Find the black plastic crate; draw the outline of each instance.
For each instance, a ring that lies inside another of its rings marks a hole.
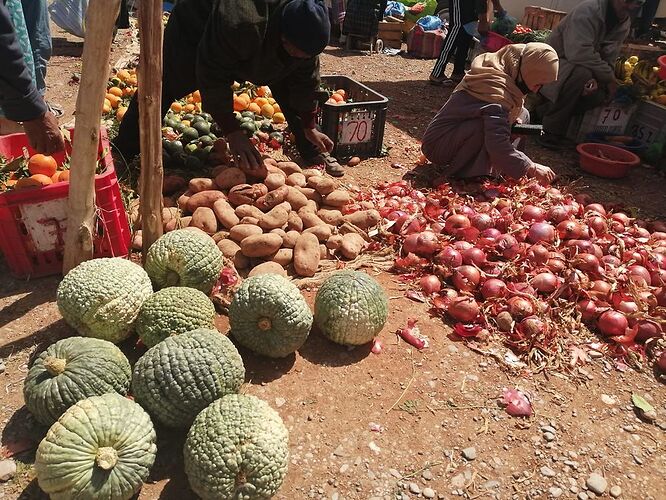
[[[321,76],[322,84],[332,90],[344,89],[350,102],[335,105],[326,103],[321,104],[318,119],[321,130],[333,140],[334,144],[333,155],[340,158],[349,158],[353,156],[366,157],[375,157],[380,156],[382,148],[388,103],[388,99],[364,85],[348,77],[339,75]]]

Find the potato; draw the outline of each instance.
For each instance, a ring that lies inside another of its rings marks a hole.
[[[347,259],[355,259],[361,252],[365,244],[365,242],[361,236],[355,233],[348,233],[343,236],[341,245],[339,249],[340,253]]]
[[[286,178],[286,174],[280,169],[276,166],[272,165],[265,165],[267,169],[268,175],[278,173],[276,174],[280,174]]]
[[[264,196],[258,199],[255,204],[259,209],[264,210],[269,210],[280,204],[284,202],[289,192],[290,187],[283,185],[269,192]]]
[[[306,205],[308,201],[307,197],[297,189],[291,186],[287,186],[288,192],[284,200],[285,201],[289,202],[293,210],[298,210],[302,207]]]
[[[240,252],[240,246],[234,241],[230,239],[223,239],[217,242],[217,246],[224,256],[230,259],[233,259],[237,252]]]
[[[354,167],[360,164],[361,160],[359,157],[355,156],[351,158],[350,158],[348,162],[347,163],[348,166],[353,167]]]
[[[342,224],[343,220],[343,214],[339,210],[331,209],[323,209],[318,210],[317,214],[320,219],[328,224],[335,226]]]
[[[200,207],[204,207],[212,209],[215,202],[220,199],[226,199],[225,195],[221,191],[215,190],[207,190],[196,193],[191,196],[187,202],[187,210],[193,213],[196,209]]]
[[[240,219],[247,216],[252,217],[259,219],[264,213],[256,207],[252,205],[248,204],[240,205],[235,209],[235,213]]]
[[[213,206],[213,211],[217,219],[221,225],[228,229],[230,229],[234,226],[240,223],[240,221],[233,208],[226,200],[217,200]]]
[[[190,225],[192,218],[192,216],[184,216],[186,217],[181,217],[176,225],[176,229],[186,228]]]
[[[290,161],[279,161],[276,166],[279,168],[288,176],[294,173],[302,173],[302,170],[300,166],[294,162]]]
[[[261,235],[263,232],[261,228],[256,225],[248,224],[239,224],[230,229],[229,237],[236,242],[240,242],[244,239],[252,235]]]
[[[359,202],[359,205],[362,209],[367,210],[373,209],[375,206],[375,205],[372,201],[366,200]]]
[[[262,159],[264,166],[269,167],[273,167],[277,168],[278,166],[278,161],[273,158],[269,156],[263,156]]]
[[[260,197],[266,194],[266,187],[262,185],[256,184],[251,185],[249,184],[240,184],[233,187],[229,190],[228,199],[231,204],[235,206],[246,204],[253,204]],[[260,189],[259,186],[263,186]]]
[[[177,207],[177,202],[175,198],[173,197],[167,196],[163,196],[162,199],[162,206],[166,208]]]
[[[326,244],[327,248],[334,251],[339,249],[342,244],[343,236],[341,235],[333,235],[327,240]]]
[[[338,227],[338,233],[344,235],[350,233],[354,233],[359,235],[365,241],[370,243],[371,239],[368,235],[366,231],[348,222],[344,222],[343,224]]]
[[[248,179],[252,179],[255,182],[263,182],[269,172],[267,167],[265,163],[262,163],[258,168],[247,173]]]
[[[187,204],[189,200],[189,199],[193,193],[191,191],[187,190],[182,195],[181,194],[177,200],[177,205],[181,210],[185,210],[187,208]]]
[[[362,229],[367,229],[376,226],[380,222],[381,218],[380,213],[376,210],[372,209],[368,210],[358,211],[344,216],[344,221],[353,224],[358,227]]]
[[[248,257],[265,257],[276,253],[282,245],[283,240],[280,235],[272,233],[266,234],[257,234],[246,237],[240,243],[242,254]]]
[[[220,164],[212,168],[211,172],[210,172],[213,179],[223,171],[231,167],[224,162],[219,162],[223,164]],[[210,154],[209,157],[210,159]]]
[[[331,236],[331,230],[330,226],[324,224],[322,225],[318,225],[304,230],[302,234],[309,233],[315,234],[320,242],[324,242],[328,240]]]
[[[291,212],[292,211],[292,207],[286,200],[278,205],[275,206],[283,207],[287,212]]]
[[[194,178],[189,180],[188,189],[193,193],[197,193],[202,191],[211,190],[216,190],[218,187],[214,179],[208,178]]]
[[[215,177],[214,181],[219,188],[224,189],[229,189],[237,185],[246,184],[247,178],[245,174],[241,169],[234,167],[229,167],[231,168],[226,168],[218,173]]]
[[[298,215],[303,222],[303,228],[309,228],[314,227],[320,225],[328,225],[323,221],[322,221],[315,213],[308,209],[308,207],[303,207],[298,211]]]
[[[329,251],[325,244],[320,244],[319,247],[320,256],[320,260],[327,260],[329,257]]]
[[[305,187],[307,182],[305,176],[299,172],[295,172],[287,176],[286,183],[287,185],[297,187]]]
[[[297,189],[305,195],[307,199],[313,201],[318,204],[322,204],[322,197],[317,191],[312,188],[302,187],[297,187]]]
[[[286,270],[278,263],[272,261],[268,261],[258,265],[251,270],[248,274],[248,278],[249,277],[257,276],[265,274],[277,274],[283,276],[287,276]]]
[[[141,229],[141,223],[140,200],[137,198],[129,202],[127,211],[130,225],[135,229]]]
[[[272,173],[268,175],[264,181],[264,183],[269,190],[269,192],[278,188],[285,185],[286,180],[285,176],[280,170],[280,173]]]
[[[330,178],[322,176],[316,177],[309,177],[307,186],[314,189],[323,196],[330,194],[338,188],[338,182]]]
[[[163,223],[167,223],[169,221],[173,219],[177,219],[180,215],[180,211],[178,208],[174,207],[166,207],[162,209],[162,219]]]
[[[324,174],[318,169],[314,168],[309,168],[307,169],[303,169],[302,173],[306,178],[308,180],[312,177],[320,177]]]
[[[324,204],[333,207],[341,207],[351,202],[351,198],[348,192],[340,189],[338,189],[333,191],[324,197]]]
[[[280,228],[286,224],[288,220],[288,212],[282,206],[277,206],[265,214],[259,219],[258,223],[261,228],[265,231],[269,231],[273,229]]]
[[[283,246],[286,248],[294,248],[296,243],[296,242],[300,236],[300,232],[293,230],[287,231],[283,239]]]
[[[218,231],[211,236],[213,240],[216,244],[225,239],[229,237],[229,232],[227,231]]]
[[[131,245],[133,250],[142,250],[142,230],[137,230],[132,236]]]
[[[294,270],[300,276],[313,276],[316,272],[321,258],[318,239],[313,233],[305,233],[300,235],[294,248],[293,256]]]
[[[258,225],[259,219],[254,217],[248,216],[246,216],[239,220],[239,224],[243,224]]]
[[[164,223],[163,227],[164,233],[169,232],[175,230],[178,226],[179,220],[175,219],[173,219]]]
[[[286,232],[281,228],[276,228],[269,231],[271,233],[278,234],[284,239],[286,236]]]
[[[250,267],[250,259],[244,255],[241,251],[238,251],[235,255],[232,260],[235,268],[238,269],[246,269]]]
[[[162,195],[170,195],[175,193],[186,188],[187,184],[186,179],[181,176],[177,175],[166,175],[163,177],[162,190]]]
[[[214,212],[211,208],[205,207],[199,207],[194,212],[192,216],[191,226],[197,227],[208,234],[212,234],[217,231],[218,223]]]
[[[289,248],[281,248],[272,256],[271,260],[276,263],[280,264],[281,266],[286,267],[292,262],[293,258],[293,249]]]
[[[319,207],[318,207],[317,203],[313,200],[308,200],[304,208],[306,208],[311,212],[315,215],[317,211]]]

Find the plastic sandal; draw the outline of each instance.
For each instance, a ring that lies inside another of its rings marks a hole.
[[[334,177],[339,177],[343,176],[345,172],[344,169],[336,159],[328,153],[321,153],[309,159],[305,159],[305,163],[312,166],[317,165],[325,165],[326,172],[330,175]]]

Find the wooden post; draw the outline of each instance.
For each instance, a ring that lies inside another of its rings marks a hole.
[[[80,84],[76,105],[75,137],[71,159],[71,171],[69,184],[67,233],[66,231],[63,270],[64,274],[82,262],[93,257],[93,239],[95,208],[95,192],[94,181],[98,158],[100,123],[109,69],[110,51],[115,21],[119,11],[120,0],[90,0],[87,9],[85,24],[86,28],[85,39],[82,57],[82,68]]]
[[[142,256],[144,263],[149,248],[163,233],[162,210],[162,191],[163,177],[161,125],[162,121],[161,106],[162,72],[162,43],[163,33],[161,0],[141,0],[138,13],[140,44],[139,66],[138,70],[140,143],[141,149],[140,202],[142,224]]]

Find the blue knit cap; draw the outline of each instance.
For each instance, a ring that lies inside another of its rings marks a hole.
[[[282,16],[281,25],[282,33],[286,39],[299,49],[310,55],[314,56],[322,52],[328,43],[330,32],[330,23],[327,10],[322,0],[292,0],[285,5]]]

